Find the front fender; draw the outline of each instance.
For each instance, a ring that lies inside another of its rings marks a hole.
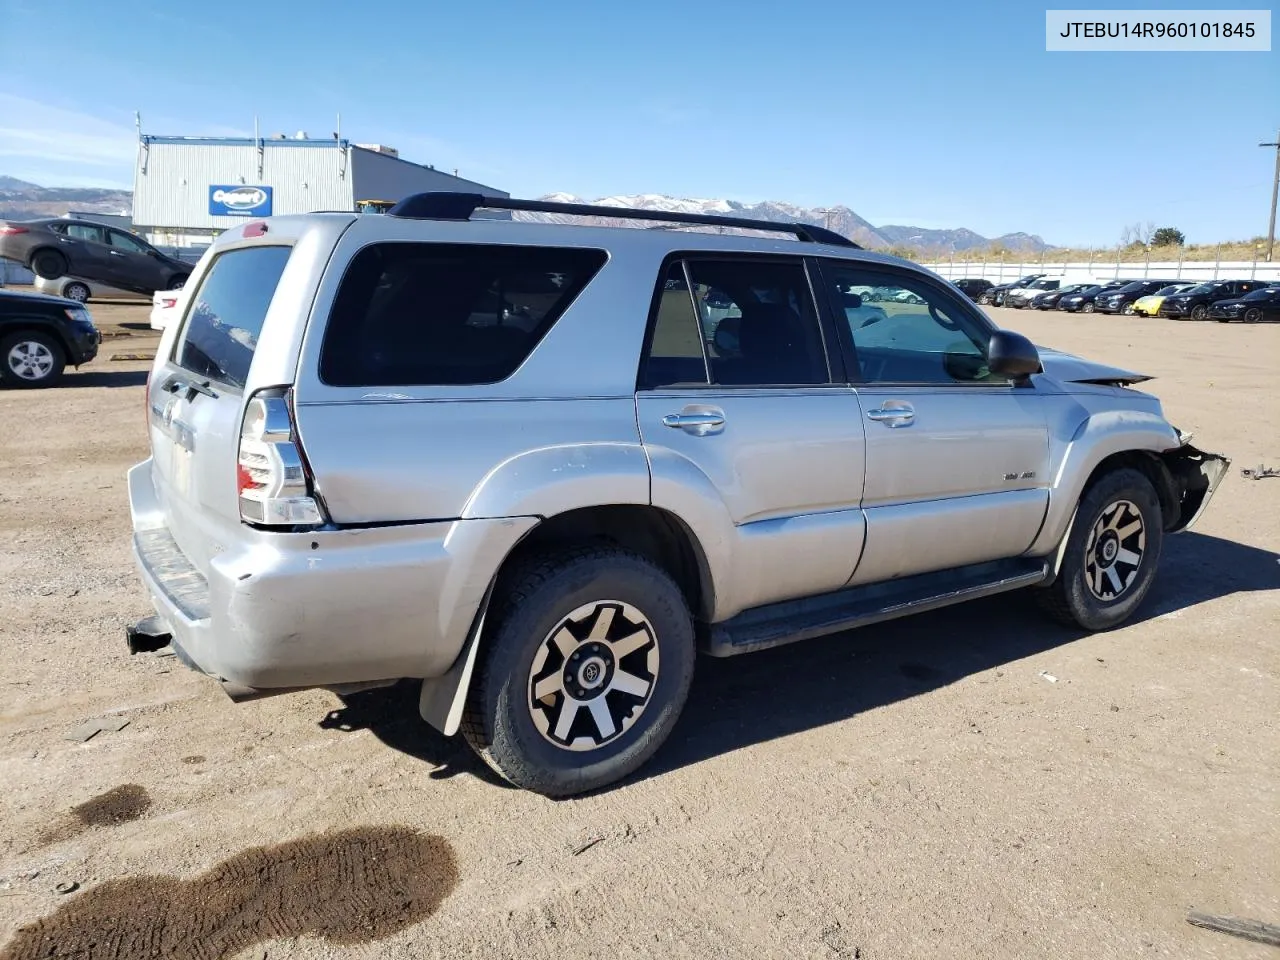
[[[1091,475],[1107,457],[1126,452],[1142,452],[1159,455],[1179,447],[1181,443],[1178,433],[1157,410],[1127,409],[1108,409],[1085,415],[1060,449],[1050,488],[1050,504],[1040,531],[1028,551],[1028,555],[1041,556],[1054,552],[1065,535],[1077,504]]]

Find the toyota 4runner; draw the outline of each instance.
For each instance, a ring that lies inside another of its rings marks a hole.
[[[128,473],[136,560],[157,612],[128,631],[133,651],[166,645],[238,700],[312,686],[348,691],[420,678],[422,718],[449,736],[459,731],[491,766],[516,785],[560,797],[611,783],[642,765],[669,735],[689,692],[696,651],[732,656],[1017,588],[1032,588],[1052,616],[1086,630],[1111,629],[1131,616],[1153,584],[1164,538],[1196,520],[1228,466],[1225,458],[1199,451],[1164,419],[1158,399],[1131,387],[1149,378],[1036,347],[1020,335],[1000,330],[956,288],[907,261],[868,252],[820,227],[454,194],[419,194],[377,217],[330,213],[252,221],[225,232],[196,266],[179,317],[165,329],[146,390],[151,456]],[[475,210],[490,208],[667,221],[678,230],[478,219]],[[857,291],[877,291],[874,308]]]

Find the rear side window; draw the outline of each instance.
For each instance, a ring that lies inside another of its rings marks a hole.
[[[592,249],[466,244],[381,243],[366,247],[355,256],[339,288],[321,349],[320,378],[331,386],[451,385],[497,383],[513,373],[606,261],[606,252]]]
[[[175,351],[176,363],[191,372],[237,387],[244,387],[259,335],[269,306],[291,252],[291,248],[280,246],[257,246],[229,251],[216,256],[192,297],[185,324]]]

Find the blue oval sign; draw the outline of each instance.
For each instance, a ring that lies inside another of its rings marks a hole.
[[[209,214],[213,216],[271,216],[272,196],[272,188],[268,186],[244,185],[211,185],[209,196]]]

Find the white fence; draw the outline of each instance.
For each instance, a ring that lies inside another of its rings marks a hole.
[[[945,261],[923,262],[923,266],[950,280],[965,278],[983,278],[998,284],[1031,274],[1044,274],[1054,277],[1061,277],[1067,282],[1108,281],[1115,279],[1175,279],[1190,282],[1257,279],[1280,283],[1280,263],[1261,261],[1182,261],[1120,262],[1100,260],[1086,262],[1036,261],[1017,262],[964,260],[958,257]]]

